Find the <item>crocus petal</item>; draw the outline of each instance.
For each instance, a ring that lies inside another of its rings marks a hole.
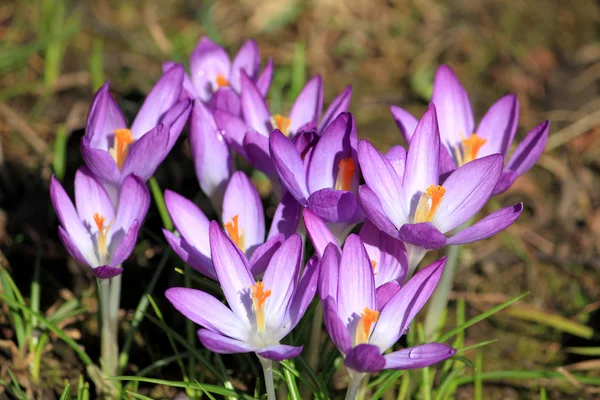
[[[379,200],[383,211],[386,216],[397,228],[407,221],[408,214],[399,205],[401,202],[401,184],[396,172],[392,165],[372,144],[365,140],[361,140],[359,144],[358,152],[359,162],[365,180],[369,188],[376,196]],[[368,213],[365,207],[365,212]]]
[[[286,316],[286,320],[282,326],[282,330],[281,335],[284,336],[296,326],[303,316],[313,299],[317,289],[320,266],[320,262],[317,256],[313,256],[307,263],[305,267],[301,278],[299,282],[289,307],[289,311]]]
[[[503,193],[509,189],[513,184],[519,176],[516,172],[512,171],[508,171],[504,170],[506,171],[502,171],[500,178],[493,191],[491,196],[497,195]]]
[[[86,124],[85,135],[89,139],[90,147],[108,151],[110,145],[109,138],[114,134],[115,129],[126,128],[127,124],[121,110],[110,94],[108,81],[96,93],[89,112]]]
[[[247,260],[237,249],[236,245],[226,236],[217,222],[211,221],[209,229],[211,256],[216,272],[228,303],[233,312],[249,327],[251,326],[250,317],[254,318],[254,313],[252,309],[252,301],[250,295],[250,289],[255,285],[255,281],[249,269]]]
[[[217,276],[211,261],[210,258],[200,252],[183,238],[177,236],[171,232],[163,228],[163,233],[167,241],[171,247],[180,258],[191,267],[193,268],[202,274],[212,279],[217,280]]]
[[[228,111],[220,109],[213,110],[213,116],[220,134],[224,137],[229,145],[237,152],[245,158],[248,158],[244,149],[244,138],[249,128],[243,120],[239,116],[235,115]]]
[[[307,200],[307,207],[315,214],[321,218],[326,222],[331,223],[357,223],[353,220],[357,214],[358,203],[356,198],[353,193],[327,188],[312,193]]]
[[[163,75],[155,85],[147,96],[131,126],[131,130],[133,137],[137,140],[147,132],[154,128],[165,113],[178,102],[181,93],[183,80],[185,73],[184,66],[180,64],[173,67]]]
[[[329,334],[333,342],[340,351],[344,354],[351,350],[352,343],[349,330],[340,318],[337,312],[337,306],[333,298],[329,297],[323,300],[324,321]]]
[[[193,84],[189,75],[185,72],[182,84],[182,92],[180,96],[180,100],[187,99],[193,100],[197,97],[196,90]],[[163,62],[162,67],[163,73],[167,72],[174,67],[178,67],[179,64],[171,61],[166,61],[168,62]]]
[[[510,94],[503,97],[493,104],[482,119],[477,129],[477,134],[487,140],[478,153],[478,157],[482,157],[488,155],[498,153],[507,156],[512,142],[517,129],[519,116],[519,101],[515,95]]]
[[[405,224],[398,230],[397,237],[404,242],[430,250],[441,248],[446,244],[446,238],[443,233],[438,230],[432,223],[424,222],[425,223],[409,224]]]
[[[166,290],[165,295],[175,308],[187,318],[199,325],[203,327],[232,338],[244,341],[247,337],[248,332],[244,325],[234,313],[216,298],[202,291],[194,289],[179,287],[176,287]]]
[[[252,40],[248,40],[241,47],[235,57],[231,66],[230,83],[233,89],[239,93],[241,90],[241,75],[242,71],[245,72],[248,77],[254,80],[258,73],[260,66],[260,53],[256,41]]]
[[[231,153],[210,112],[202,102],[195,100],[191,118],[189,140],[197,177],[201,188],[204,193],[211,198],[214,207],[218,210],[221,208],[223,197],[227,183],[232,173],[233,167],[233,161]]]
[[[457,169],[457,165],[452,158],[448,150],[445,146],[440,146],[439,164],[439,168],[440,184],[442,184],[447,178],[450,173]]]
[[[192,103],[188,98],[180,101],[167,111],[159,121],[169,127],[169,140],[167,146],[167,153],[171,150],[175,144],[188,120],[189,117],[192,110]]]
[[[318,132],[322,132],[326,129],[330,122],[336,118],[340,114],[347,111],[349,107],[351,101],[352,95],[352,89],[351,85],[348,85],[331,103],[318,126]]]
[[[259,133],[266,137],[268,137],[270,133],[270,114],[269,109],[263,97],[252,80],[242,73],[242,79],[241,101],[242,113],[247,125]]]
[[[289,116],[290,120],[289,132],[298,132],[299,128],[309,123],[314,123],[316,125],[322,111],[323,101],[323,82],[321,76],[316,76],[309,80],[300,93],[291,109]]]
[[[460,167],[449,176],[443,185],[446,191],[432,223],[443,233],[450,231],[468,220],[483,207],[489,198],[500,177],[502,171],[504,159],[502,155],[497,154],[474,160]]]
[[[456,354],[456,350],[442,343],[429,343],[404,349],[390,353],[385,355],[385,369],[405,370],[421,368],[427,367],[449,358]]]
[[[229,57],[225,50],[209,39],[204,36],[199,42],[196,48],[190,56],[190,64],[191,78],[199,98],[203,101],[208,101],[212,93],[213,86],[216,82],[217,76],[221,75],[226,78],[229,77],[231,65]]]
[[[258,246],[252,254],[249,260],[250,269],[253,276],[259,276],[265,271],[270,261],[274,254],[281,246],[285,239],[284,234],[277,234],[269,239],[264,243]]]
[[[249,130],[245,135],[243,142],[243,148],[248,160],[254,167],[263,172],[272,179],[278,179],[278,174],[271,157],[269,146],[269,138],[253,130]]]
[[[278,234],[283,234],[286,239],[295,232],[296,232],[300,219],[301,206],[290,192],[286,192],[283,196],[281,201],[276,209],[271,225],[268,236],[268,238],[271,238]]]
[[[266,97],[270,87],[272,79],[274,66],[272,58],[269,58],[267,63],[265,67],[259,76],[256,81],[256,86],[258,90],[263,97]]]
[[[227,337],[208,329],[200,329],[197,333],[200,340],[204,347],[213,352],[223,354],[245,353],[254,351],[258,348],[245,342]]]
[[[467,93],[450,67],[443,65],[438,68],[434,81],[432,100],[436,107],[438,112],[438,120],[441,139],[445,146],[451,149],[461,142],[462,138],[467,136],[474,132],[474,119],[470,101]]]
[[[114,220],[115,213],[112,202],[108,194],[100,182],[99,183],[87,167],[82,167],[77,170],[75,177],[75,202],[77,211],[80,219],[92,234],[98,232],[97,226],[94,220],[96,214],[104,218],[107,224]]]
[[[73,239],[62,226],[58,226],[58,235],[67,251],[75,260],[84,265],[94,268],[98,266],[99,262],[88,233],[87,236]],[[79,243],[85,240],[90,243],[82,245]]]
[[[359,202],[368,219],[374,223],[377,227],[392,237],[397,237],[397,230],[385,214],[381,203],[375,193],[370,188],[368,185],[362,185],[359,189]]]
[[[225,192],[223,203],[223,210],[222,219],[224,223],[228,223],[237,217],[238,233],[243,235],[245,248],[243,249],[250,258],[257,245],[264,243],[265,234],[264,215],[263,206],[257,190],[245,174],[239,170],[233,174]]]
[[[358,161],[356,152],[357,144],[357,135],[355,122],[351,114],[347,113],[342,113],[331,122],[316,145],[313,151],[311,160],[307,173],[308,188],[311,193],[324,188],[336,188],[336,185],[342,162],[346,163],[350,159],[354,166],[354,170],[348,182],[349,186],[342,189],[351,192],[356,192],[359,180]]]
[[[208,105],[210,110],[214,112],[216,110],[223,110],[236,116],[241,116],[241,102],[239,96],[232,88],[228,87],[221,87],[213,94],[210,100]]]
[[[285,317],[289,310],[289,306],[296,288],[297,283],[299,279],[302,259],[302,239],[298,234],[294,234],[282,244],[272,257],[266,270],[262,281],[266,290],[271,290],[271,294],[265,304],[265,320],[268,327],[273,330],[278,330],[284,321]]]
[[[418,121],[412,114],[400,107],[392,105],[390,107],[390,111],[396,123],[407,144],[409,144],[414,133],[417,125]]]
[[[129,147],[129,151],[121,172],[121,176],[124,177],[130,174],[134,174],[140,177],[144,181],[150,179],[159,165],[167,155],[169,139],[169,131],[170,127],[167,125],[159,124],[140,138]]]
[[[111,265],[106,265],[104,266],[100,266],[92,269],[92,271],[93,275],[97,277],[99,279],[109,279],[114,277],[122,273],[124,268],[109,266]]]
[[[390,281],[404,282],[408,266],[406,251],[402,242],[388,235],[382,231],[371,221],[366,221],[359,232],[359,236],[362,240],[370,260],[373,265],[373,269],[375,272],[375,281],[376,287],[380,286]]]
[[[505,229],[517,220],[523,209],[523,204],[520,203],[513,206],[510,206],[497,211],[489,215],[480,221],[449,238],[446,243],[450,245],[470,243],[476,241],[488,238]]]
[[[209,221],[202,211],[191,201],[180,195],[167,189],[164,196],[167,209],[177,230],[189,245],[196,251],[209,260],[211,254],[209,240]]]
[[[330,243],[326,248],[322,256],[319,280],[319,296],[324,301],[330,297],[335,302],[337,302],[338,289],[339,275],[339,271],[342,252],[336,243]]]
[[[120,231],[127,232],[136,219],[140,224],[145,217],[150,205],[150,195],[147,187],[141,179],[133,175],[129,175],[124,180],[120,188],[119,203],[115,219],[111,229],[115,235]]]
[[[550,121],[545,121],[528,133],[524,140],[517,146],[507,166],[508,170],[514,171],[518,174],[521,175],[530,169],[535,163],[545,148],[548,138],[550,125]]]
[[[414,213],[422,193],[431,185],[437,185],[439,176],[439,157],[440,139],[436,114],[436,107],[431,103],[422,117],[417,126],[409,146],[405,167],[402,191],[403,191],[404,200],[400,204],[404,206],[406,215]],[[373,185],[368,185],[374,190]]]
[[[83,136],[81,142],[81,153],[85,163],[95,176],[112,184],[119,185],[120,172],[113,158],[107,151],[93,148],[90,143],[90,138]]]
[[[111,260],[112,265],[119,265],[125,261],[130,256],[134,249],[141,224],[138,220],[134,220],[124,233],[116,232],[113,236],[110,246],[111,250],[115,249]]]
[[[445,257],[418,271],[385,306],[381,311],[375,328],[371,336],[370,343],[377,345],[382,353],[389,348],[402,336],[415,316],[420,310],[432,294],[437,285],[442,273],[447,259]]]
[[[315,251],[319,257],[323,257],[326,248],[331,242],[337,246],[336,239],[322,219],[316,215],[307,208],[304,208],[303,213],[304,223],[308,234],[313,244]]]
[[[390,281],[376,288],[376,294],[377,304],[378,310],[382,310],[385,305],[396,295],[401,288],[400,284],[396,281]]]
[[[306,172],[301,158],[293,143],[282,133],[278,130],[274,130],[269,139],[270,149],[270,153],[275,167],[283,184],[301,204],[305,205],[308,195],[308,190],[306,186]]]
[[[386,361],[377,346],[366,344],[359,344],[359,345],[351,349],[344,360],[344,365],[348,368],[355,371],[365,373],[376,373],[380,371],[385,367]]]
[[[375,288],[374,277],[372,267],[362,242],[357,235],[351,234],[347,239],[343,249],[340,265],[343,266],[343,273],[339,274],[337,301],[338,305],[338,312],[342,321],[347,324],[351,324],[358,320],[365,307],[376,311],[377,304],[375,296]]]
[[[406,160],[406,149],[399,145],[395,145],[385,154],[385,158],[389,161],[396,173],[401,185],[403,180]]]
[[[302,351],[303,346],[296,346],[284,345],[278,344],[280,345],[273,345],[262,348],[255,352],[260,356],[269,359],[273,361],[282,361],[288,359],[297,357]]]

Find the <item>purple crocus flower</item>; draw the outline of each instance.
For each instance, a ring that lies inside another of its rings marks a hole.
[[[75,206],[59,182],[52,176],[50,186],[50,196],[60,223],[58,230],[59,236],[70,255],[80,263],[91,267],[94,275],[101,279],[113,278],[124,270],[119,266],[133,251],[141,224],[149,208],[150,200],[148,189],[142,180],[134,175],[129,175],[124,179],[119,191],[118,205],[114,207],[109,195],[101,183],[93,176],[88,168],[82,167],[75,173]]]
[[[409,278],[426,251],[449,245],[468,243],[487,238],[506,228],[516,220],[522,211],[522,204],[504,208],[489,215],[477,223],[448,238],[444,235],[465,223],[485,205],[498,181],[503,168],[503,157],[498,154],[479,158],[461,166],[451,173],[441,186],[439,175],[441,161],[439,155],[440,142],[435,107],[432,103],[416,127],[408,152],[399,146],[383,157],[369,142],[362,140],[359,145],[359,160],[366,184],[359,191],[360,202],[367,216],[382,230],[406,243],[409,256]]]
[[[110,95],[108,81],[96,94],[88,116],[85,135],[82,139],[81,148],[83,158],[90,170],[104,183],[110,184],[113,188],[119,186],[126,176],[134,174],[144,181],[149,179],[174,145],[189,116],[191,105],[189,100],[179,100],[184,72],[183,66],[179,65],[174,67],[160,79],[148,95],[130,128],[129,128],[119,107]],[[111,192],[111,198],[117,197]]]
[[[290,196],[286,196],[277,208],[269,233],[265,242],[265,220],[263,206],[257,190],[243,172],[239,171],[234,173],[228,185],[224,196],[222,218],[225,230],[236,245],[254,275],[258,276],[263,273],[275,251],[280,247],[285,238],[289,238],[296,230],[300,216],[300,210],[295,200]],[[163,230],[165,237],[175,252],[189,265],[204,275],[217,280],[217,274],[214,267],[209,245],[209,220],[193,202],[174,192],[167,190],[165,194],[165,204],[181,237],[167,230]]]
[[[391,282],[402,284],[405,279],[408,267],[407,253],[404,244],[400,241],[390,236],[378,228],[371,221],[367,220],[360,229],[359,236],[363,243],[372,266],[375,279],[375,285],[378,288]],[[304,224],[318,256],[322,258],[326,249],[329,244],[334,244],[341,251],[334,236],[323,221],[323,220],[313,213],[308,209],[303,209]]]
[[[350,370],[351,375],[370,373],[375,373],[385,369],[413,369],[429,366],[452,357],[456,351],[447,345],[440,343],[429,343],[384,354],[390,348],[394,345],[407,330],[412,320],[432,294],[441,276],[446,261],[445,257],[422,269],[401,288],[396,282],[376,289],[373,270],[363,243],[357,235],[352,234],[347,239],[342,252],[332,243],[328,246],[321,261],[321,270],[319,280],[319,294],[323,303],[325,324],[333,342],[345,357],[344,363]]]
[[[270,58],[263,71],[259,73],[261,60],[258,45],[254,40],[249,40],[242,45],[232,62],[224,48],[218,45],[206,37],[202,37],[190,57],[190,67],[191,77],[185,74],[183,81],[184,95],[192,99],[198,98],[204,102],[210,102],[210,109],[223,109],[235,115],[239,115],[241,110],[239,96],[241,89],[241,76],[243,72],[255,83],[263,98],[267,95],[271,82],[273,73],[273,62]],[[164,63],[163,68],[165,72],[169,71],[173,63]]]
[[[471,104],[467,93],[450,67],[443,65],[438,68],[434,82],[432,101],[436,105],[441,141],[441,173],[447,173],[473,160],[493,154],[501,154],[505,157],[506,163],[500,179],[492,194],[498,194],[508,190],[518,176],[522,175],[532,167],[544,150],[548,138],[550,122],[545,121],[530,131],[525,138],[516,148],[509,161],[508,155],[517,130],[519,115],[519,102],[514,93],[504,96],[491,106],[480,122],[476,130]],[[397,124],[409,144],[417,124],[416,118],[399,107],[391,106],[391,111]]]
[[[203,327],[197,333],[203,345],[210,350],[219,353],[237,353],[254,352],[263,358],[279,361],[295,357],[301,353],[302,347],[279,344],[281,340],[296,326],[316,293],[319,264],[315,256],[308,262],[301,277],[302,251],[302,241],[299,235],[295,234],[285,241],[270,260],[262,281],[256,281],[246,259],[231,239],[225,235],[218,224],[213,221],[210,226],[210,246],[216,274],[228,303],[229,308],[216,298],[202,291],[186,288],[172,288],[167,290],[166,296],[176,308],[189,319]]]
[[[301,132],[313,130],[320,134],[336,116],[348,109],[352,93],[351,87],[347,87],[343,92],[335,98],[321,119],[321,115],[323,104],[323,84],[320,76],[313,77],[305,86],[298,96],[288,116],[280,114],[272,114],[259,89],[250,78],[242,74],[241,106],[243,119],[222,110],[216,110],[214,116],[225,137],[233,148],[240,154],[251,162],[254,167],[264,172],[272,178],[276,178],[277,174],[273,166],[269,153],[269,143],[268,138],[273,130],[277,129],[286,136],[293,138]]]
[[[281,182],[303,207],[308,208],[327,223],[340,244],[355,224],[364,220],[364,215],[357,201],[359,177],[356,128],[352,114],[344,112],[338,115],[327,127],[315,146],[303,154],[280,130],[274,130],[269,139],[271,156]]]

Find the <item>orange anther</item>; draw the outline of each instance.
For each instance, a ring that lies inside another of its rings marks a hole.
[[[263,282],[259,281],[251,288],[252,297],[255,309],[262,309],[266,300],[271,294],[271,290],[265,290]]]
[[[351,189],[351,185],[352,179],[356,170],[356,166],[353,158],[349,157],[340,161],[338,165],[339,169],[336,181],[335,188],[337,190],[341,190],[348,191]]]
[[[462,139],[462,150],[463,155],[461,165],[471,161],[477,158],[478,153],[483,145],[487,142],[487,139],[481,137],[475,133],[474,133],[467,138]]]
[[[380,314],[378,311],[372,310],[368,308],[365,308],[358,323],[356,330],[355,341],[355,345],[367,343],[370,335],[372,326],[376,323]]]
[[[231,220],[225,223],[224,227],[227,232],[232,240],[241,250],[245,252],[245,244],[244,235],[243,231],[239,225],[239,215],[234,215]]]
[[[104,228],[104,226],[105,218],[98,213],[95,213],[93,216],[94,221],[97,227],[99,232],[103,232]]]
[[[135,142],[131,130],[124,128],[114,130],[115,137],[114,138],[114,143],[113,147],[110,152],[117,165],[119,169],[122,169],[126,158],[128,153],[128,147]]]
[[[229,82],[226,77],[222,74],[218,74],[216,78],[216,83],[218,87],[219,88],[227,86],[229,86]]]
[[[289,133],[291,123],[291,119],[280,114],[276,114],[272,116],[272,125],[276,128],[280,130],[285,136],[289,136],[290,131]]]

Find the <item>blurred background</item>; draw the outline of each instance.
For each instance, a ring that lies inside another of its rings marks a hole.
[[[80,165],[79,144],[94,91],[106,80],[110,80],[112,93],[131,121],[144,96],[160,76],[162,62],[172,60],[185,63],[201,36],[207,35],[234,53],[247,38],[257,39],[264,60],[273,56],[277,68],[269,98],[276,107],[287,108],[307,78],[320,73],[324,78],[327,103],[349,83],[354,91],[351,109],[357,119],[359,138],[368,138],[382,150],[403,142],[389,111],[389,104],[399,105],[419,115],[426,109],[436,68],[443,63],[450,64],[469,92],[477,120],[502,95],[515,92],[521,101],[518,139],[546,118],[552,121],[547,151],[531,171],[519,179],[510,191],[491,202],[490,210],[522,200],[527,207],[520,220],[505,233],[464,248],[447,321],[453,321],[457,303],[462,305],[469,317],[524,292],[530,292],[523,302],[467,330],[466,344],[498,339],[483,352],[484,370],[513,369],[541,369],[598,376],[600,365],[596,330],[600,329],[600,256],[600,4],[596,1],[528,0],[459,0],[450,2],[430,0],[316,0],[134,1],[23,0],[0,3],[0,263],[11,273],[26,297],[34,263],[41,262],[43,310],[96,289],[87,271],[70,261],[56,234],[57,223],[46,188],[53,172],[72,190],[72,177]],[[140,243],[124,274],[125,286],[132,291],[123,297],[123,325],[127,323],[165,246],[159,230],[161,221],[153,204]],[[547,386],[551,398],[596,398],[598,390],[569,380],[497,380],[485,386],[486,399],[536,398],[540,386]],[[181,139],[156,175],[162,189],[168,188],[200,200],[186,139]],[[64,379],[76,379],[83,368],[69,351],[55,342],[44,357],[49,368],[43,381],[51,388],[60,386]],[[130,357],[141,368],[171,349],[159,346],[156,326],[150,324],[136,339],[138,354]],[[95,346],[97,327],[92,318],[77,317],[64,323],[65,330],[89,349]],[[156,297],[182,278],[172,271],[176,261],[156,291]],[[0,308],[0,339],[12,340],[6,314]],[[6,361],[11,360],[11,352],[0,345],[0,379],[4,379]],[[458,392],[459,398],[471,398],[473,389],[467,385]],[[90,314],[95,311],[95,300],[83,300]],[[17,376],[27,384],[26,372]],[[165,388],[164,396],[174,395]]]

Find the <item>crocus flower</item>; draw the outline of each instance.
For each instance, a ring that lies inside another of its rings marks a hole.
[[[386,369],[412,369],[426,367],[453,356],[456,351],[445,344],[437,343],[430,343],[383,354],[394,345],[407,330],[412,320],[432,294],[441,276],[446,260],[442,259],[421,270],[401,287],[397,283],[377,289],[372,267],[369,258],[361,241],[357,235],[352,234],[347,239],[342,252],[332,243],[328,246],[321,261],[321,270],[319,280],[319,294],[323,303],[325,324],[333,342],[344,356],[344,364],[355,374],[374,373]]]
[[[254,352],[264,358],[277,361],[295,357],[300,354],[302,347],[279,344],[281,340],[296,326],[312,300],[316,291],[319,264],[316,258],[312,258],[307,264],[301,277],[302,259],[302,241],[299,235],[295,234],[285,241],[270,260],[262,281],[256,281],[246,259],[232,240],[222,232],[220,225],[213,221],[210,226],[210,247],[215,270],[229,307],[225,306],[221,301],[202,291],[186,288],[172,288],[167,290],[166,296],[176,308],[189,319],[203,327],[198,332],[199,339],[206,348],[217,353],[237,353]]]
[[[443,65],[438,68],[434,82],[432,101],[436,105],[441,141],[441,173],[447,173],[473,160],[493,154],[502,154],[507,162],[493,194],[498,194],[508,190],[517,178],[532,167],[544,150],[549,134],[549,121],[545,121],[530,131],[525,138],[516,148],[509,161],[509,152],[517,130],[519,115],[519,102],[514,94],[505,95],[489,108],[476,129],[471,104],[467,93],[450,67]],[[417,123],[416,118],[406,111],[393,105],[391,111],[405,139],[410,142]]]
[[[241,91],[241,79],[242,71],[255,83],[262,97],[266,96],[270,86],[273,73],[273,63],[271,57],[261,74],[259,71],[261,62],[259,49],[257,43],[253,40],[249,40],[242,45],[232,62],[224,48],[218,45],[206,37],[202,37],[190,57],[190,67],[191,77],[186,74],[183,81],[184,95],[192,99],[198,98],[205,103],[210,101],[211,107],[227,110],[235,115],[240,115],[240,101],[238,96]],[[166,72],[172,67],[173,63],[165,63],[162,68]]]
[[[391,282],[402,284],[404,282],[408,267],[407,253],[403,243],[382,231],[374,224],[371,221],[367,220],[360,229],[359,236],[363,243],[372,266],[375,279],[375,285],[378,288]],[[322,219],[309,210],[305,208],[303,212],[304,223],[308,234],[318,257],[322,258],[326,249],[329,244],[333,244],[341,251],[336,239]]]
[[[108,81],[96,94],[88,116],[85,135],[82,139],[81,148],[84,160],[91,171],[102,181],[116,187],[130,174],[134,174],[145,181],[149,179],[174,145],[186,122],[191,110],[190,100],[179,101],[184,71],[182,65],[177,65],[160,79],[148,95],[130,128],[128,128],[122,112],[110,94]],[[111,197],[115,199],[115,195],[111,192]]]
[[[503,168],[503,157],[498,154],[479,158],[461,166],[451,173],[440,186],[439,169],[440,161],[439,152],[440,142],[435,107],[432,103],[416,127],[408,152],[399,146],[387,157],[378,152],[369,142],[362,140],[359,145],[358,157],[366,184],[359,191],[360,202],[367,216],[382,230],[406,243],[409,256],[409,278],[426,251],[449,245],[468,243],[487,238],[506,228],[516,220],[522,211],[522,204],[504,208],[489,215],[477,223],[448,238],[444,235],[465,223],[485,205],[498,181]]]
[[[335,98],[321,119],[321,115],[323,104],[323,84],[320,76],[313,77],[305,86],[298,96],[288,116],[280,114],[272,114],[260,91],[250,78],[242,74],[241,106],[243,119],[222,110],[216,110],[214,116],[225,137],[233,148],[240,154],[249,160],[253,166],[273,178],[277,175],[270,158],[268,138],[273,130],[277,129],[287,136],[293,139],[299,132],[314,130],[319,134],[323,131],[336,116],[347,110],[351,97],[351,88],[347,87],[339,96]]]
[[[356,150],[358,141],[354,120],[351,114],[345,112],[340,114],[329,124],[315,146],[303,158],[301,153],[291,140],[278,130],[273,131],[269,139],[271,156],[281,182],[303,207],[308,208],[327,223],[339,242],[343,241],[353,226],[365,218],[357,201],[359,178],[358,158]]]
[[[236,245],[254,275],[258,276],[264,271],[274,253],[281,245],[284,239],[290,237],[297,228],[300,210],[295,200],[290,196],[285,197],[277,208],[266,242],[265,238],[265,220],[263,206],[257,190],[243,172],[239,171],[233,174],[224,195],[222,219],[226,232]],[[167,230],[163,230],[165,237],[175,252],[189,265],[204,275],[217,280],[217,274],[213,265],[209,244],[209,220],[193,202],[174,192],[168,190],[164,193],[166,206],[180,237]]]
[[[91,267],[94,275],[101,279],[112,278],[122,272],[121,264],[133,251],[141,224],[149,208],[150,198],[147,187],[141,179],[133,175],[126,176],[120,188],[118,204],[115,208],[105,188],[91,173],[85,166],[76,171],[75,182],[75,206],[59,182],[52,176],[50,186],[50,196],[60,223],[58,230],[59,236],[70,255],[80,263]]]

